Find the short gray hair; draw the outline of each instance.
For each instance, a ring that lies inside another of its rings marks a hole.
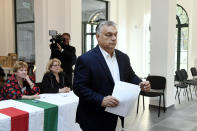
[[[100,34],[101,32],[102,27],[106,25],[107,26],[112,26],[116,27],[116,24],[112,21],[102,21],[97,25],[96,30],[96,34]]]

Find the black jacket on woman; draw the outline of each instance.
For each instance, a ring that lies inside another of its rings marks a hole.
[[[42,93],[58,93],[59,91],[59,89],[66,87],[70,87],[71,85],[71,83],[70,83],[66,74],[62,72],[59,73],[59,84],[57,81],[55,75],[51,72],[47,73],[46,72],[42,80]]]

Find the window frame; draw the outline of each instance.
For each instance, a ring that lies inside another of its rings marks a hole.
[[[85,22],[82,22],[82,53],[84,53],[88,51],[87,48],[87,39],[86,39],[89,34],[91,38],[91,49],[94,48],[94,36],[96,36],[96,32],[93,27],[94,25],[98,25],[98,22],[96,21],[92,22],[88,22],[89,21]],[[105,4],[106,10],[105,14],[106,12],[106,20],[108,20],[108,13],[109,9],[108,7],[109,3],[108,1],[100,0],[95,0],[97,1],[104,2]],[[88,24],[91,25],[91,32],[87,33],[87,32],[86,28]]]
[[[181,64],[181,52],[183,52],[181,49],[181,41],[183,38],[181,37],[181,33],[183,28],[188,28],[188,41],[189,39],[189,19],[188,15],[186,11],[181,5],[177,4],[177,8],[181,8],[183,12],[184,12],[187,18],[187,19],[186,23],[181,23],[180,15],[179,17],[176,13],[176,18],[177,22],[176,26],[177,30],[177,43],[176,41],[177,46],[176,51],[177,55],[176,62],[176,70],[180,70]],[[187,60],[186,65],[187,63],[187,67],[186,71],[188,68],[188,42],[187,45],[187,51],[186,49],[187,55]]]
[[[33,15],[33,20],[25,21],[17,22],[17,0],[14,0],[14,14],[15,28],[15,51],[17,55],[18,53],[18,36],[17,38],[18,34],[17,32],[19,31],[17,29],[18,25],[29,24],[34,24],[35,26],[35,22],[34,17]],[[34,32],[35,34],[35,30],[34,28]]]

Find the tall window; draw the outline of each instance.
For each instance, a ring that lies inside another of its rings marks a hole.
[[[29,63],[34,63],[35,61],[35,43],[34,24],[34,0],[15,0],[15,21],[16,39],[16,50],[18,57],[19,60],[23,60]]]
[[[82,51],[83,53],[88,51],[89,50],[93,48],[97,45],[96,35],[96,31],[95,30],[97,25],[100,20],[107,20],[108,18],[108,3],[107,1],[97,0],[82,0],[82,20],[83,18],[82,25],[82,31],[83,29],[82,38],[83,38],[82,45]]]
[[[176,68],[174,68],[178,70],[181,69],[186,69],[187,71],[188,61],[188,50],[189,34],[189,19],[187,13],[183,7],[179,5],[177,5],[176,14],[176,18],[177,22],[176,27],[177,37],[176,35],[177,40],[176,49],[177,50],[176,57]]]

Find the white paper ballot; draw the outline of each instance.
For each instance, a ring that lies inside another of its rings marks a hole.
[[[115,107],[108,107],[104,110],[106,111],[117,115],[122,116],[124,117],[128,115],[131,110],[135,105],[135,103],[139,94],[140,90],[141,90],[139,86],[137,85],[132,84],[120,81],[116,81],[115,84],[112,96],[116,97],[119,101],[119,105]]]

